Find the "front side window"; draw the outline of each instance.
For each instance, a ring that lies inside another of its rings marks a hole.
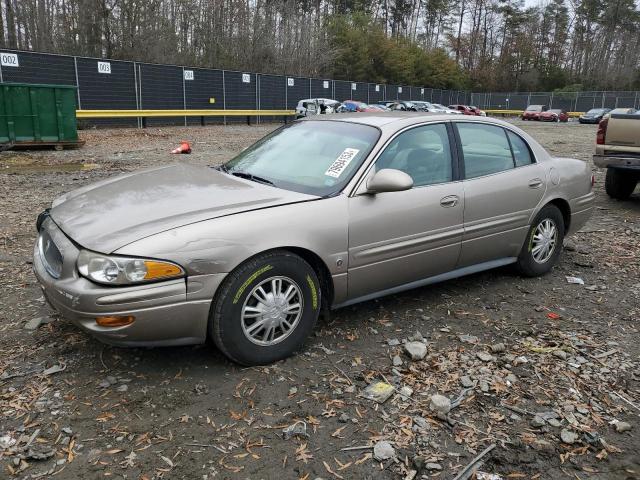
[[[465,178],[469,179],[505,171],[514,168],[514,163],[510,146],[504,129],[500,127],[475,123],[458,122],[456,126],[458,130],[463,154],[465,173]]]
[[[338,192],[344,187],[378,140],[380,133],[376,127],[354,123],[333,121],[315,121],[299,121],[277,130],[259,141],[222,166],[221,170],[229,174],[251,179],[259,182],[268,183],[280,188],[320,196],[330,195]]]
[[[452,165],[451,152],[448,134],[445,124],[433,124],[414,128],[400,134],[392,140],[376,162],[376,170],[387,168],[400,170],[411,176],[416,187],[448,182],[452,180]]]

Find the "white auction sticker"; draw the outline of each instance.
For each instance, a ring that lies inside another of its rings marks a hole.
[[[339,178],[339,177],[353,159],[359,153],[359,149],[346,148],[327,170],[325,173],[325,175],[335,178]]]

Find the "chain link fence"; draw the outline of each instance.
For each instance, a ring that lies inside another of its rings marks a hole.
[[[640,91],[586,91],[584,92],[535,92],[513,93],[509,92],[501,93],[470,93],[470,104],[486,110],[523,110],[529,105],[546,105],[550,108],[554,108],[574,112],[585,112],[593,108],[631,108],[640,109]]]
[[[76,100],[78,109],[92,110],[111,109],[224,109],[269,110],[294,109],[299,100],[310,98],[333,98],[339,101],[356,100],[368,103],[398,100],[424,100],[447,105],[468,103],[469,92],[402,85],[391,85],[234,71],[72,56],[13,50],[0,50],[0,82],[73,85],[78,87]],[[148,118],[146,124],[182,124],[201,123],[199,118]],[[141,125],[141,119],[94,119],[87,123],[96,125]],[[243,120],[230,117],[208,117],[205,122],[212,123]],[[253,121],[266,121],[264,116]]]

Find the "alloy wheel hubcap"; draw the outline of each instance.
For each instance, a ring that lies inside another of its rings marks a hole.
[[[292,279],[282,276],[265,279],[255,287],[247,297],[242,308],[241,318],[243,331],[248,340],[255,344],[262,346],[272,346],[286,339],[296,329],[301,317],[304,303],[300,287]]]
[[[557,232],[557,228],[554,222],[550,219],[545,219],[537,225],[532,241],[532,247],[531,251],[534,261],[540,264],[547,262],[551,257],[555,250],[558,236]]]

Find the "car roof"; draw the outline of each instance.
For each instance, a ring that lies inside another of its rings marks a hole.
[[[318,115],[298,120],[299,121],[334,121],[363,124],[384,129],[396,130],[416,124],[432,121],[468,121],[479,122],[503,126],[511,126],[506,122],[495,118],[475,116],[471,118],[467,117],[463,119],[444,113],[412,112],[364,112],[360,113],[350,113],[340,114]]]

